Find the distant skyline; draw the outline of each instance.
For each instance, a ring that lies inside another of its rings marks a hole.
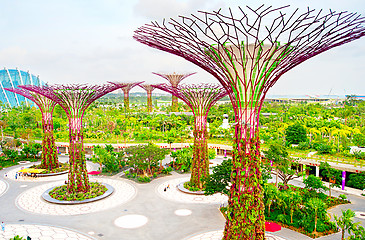
[[[317,9],[340,11],[358,12],[365,17],[365,1],[361,0],[299,0],[285,1],[273,0],[269,1],[245,0],[240,1],[232,0],[133,0],[127,1],[107,0],[99,1],[95,0],[81,1],[63,0],[65,1],[18,0],[12,1],[0,0],[0,25],[2,32],[0,51],[0,67],[15,68],[30,72],[49,84],[62,83],[85,83],[100,84],[109,81],[145,81],[149,83],[167,82],[151,72],[198,72],[181,83],[217,82],[211,75],[183,59],[162,51],[150,48],[133,40],[133,31],[144,24],[154,21],[162,22],[162,19],[172,17],[176,19],[178,15],[196,14],[197,10],[211,11],[231,7],[234,11],[240,4],[243,8],[247,5],[257,7],[263,3],[277,7],[287,5],[305,11],[306,7]],[[268,95],[347,95],[352,94],[365,95],[365,37],[345,45],[332,49],[301,64],[282,76],[273,88],[269,91]],[[144,91],[139,88],[135,88],[131,91]]]

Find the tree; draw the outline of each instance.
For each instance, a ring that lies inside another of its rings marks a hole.
[[[263,188],[264,190],[264,198],[265,206],[267,207],[268,211],[268,215],[270,218],[271,206],[273,203],[278,197],[278,190],[275,185],[271,184],[265,183]]]
[[[304,185],[305,183],[305,188],[311,190],[311,191],[315,191],[317,192],[321,190],[325,190],[327,189],[324,185],[320,178],[313,175],[309,175],[306,179],[303,180]]]
[[[322,171],[322,175],[328,180],[329,184],[329,196],[331,196],[331,188],[336,187],[340,187],[341,180],[342,176],[341,175],[341,171],[331,168],[331,166],[326,162],[321,162],[319,167]]]
[[[306,142],[307,140],[307,134],[306,130],[304,126],[297,122],[295,124],[288,126],[285,132],[285,137],[287,141],[291,144],[298,144],[301,142]]]
[[[270,145],[268,150],[264,151],[265,156],[267,159],[272,161],[275,166],[274,167],[274,171],[276,171],[277,176],[282,180],[284,189],[286,189],[289,187],[287,185],[290,180],[297,178],[303,174],[303,172],[299,170],[299,165],[295,160],[295,159],[290,158],[286,148],[283,144],[274,143]]]
[[[365,135],[361,133],[356,133],[355,135],[354,133],[352,140],[355,145],[359,147],[364,147],[365,145]]]
[[[218,193],[228,194],[229,192],[229,187],[231,179],[232,165],[232,160],[230,159],[226,159],[228,160],[225,160],[220,164],[214,167],[213,166],[212,174],[208,175],[207,179],[204,181],[206,182],[205,189],[205,195],[210,195],[220,192]]]
[[[288,209],[289,207],[289,211],[291,222],[289,223],[293,223],[293,216],[295,211],[298,210],[298,209],[302,202],[302,198],[299,192],[297,192],[290,190],[291,191],[286,191],[287,194],[285,196],[284,201],[288,202],[287,203]]]
[[[305,205],[307,210],[309,213],[313,214],[314,220],[314,232],[316,232],[317,226],[318,218],[322,218],[326,216],[327,212],[326,207],[327,209],[327,206],[321,199],[317,198],[312,198],[308,200]]]
[[[341,236],[341,240],[342,240],[346,239],[344,238],[345,232],[350,230],[353,226],[354,216],[355,218],[355,212],[350,209],[346,209],[348,210],[340,210],[342,211],[342,215],[339,217],[335,215],[334,217],[336,224],[341,230],[342,234]]]
[[[153,175],[154,171],[154,169],[158,167],[158,162],[163,160],[164,159],[167,152],[167,150],[165,149],[161,149],[157,146],[153,144],[149,143],[145,145],[142,145],[132,146],[124,150],[127,154],[128,161],[128,165],[135,168],[140,173],[145,176],[149,176]]]

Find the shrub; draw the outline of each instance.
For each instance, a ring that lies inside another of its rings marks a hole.
[[[339,197],[340,199],[345,200],[347,199],[347,196],[344,194],[340,194]]]
[[[301,142],[299,143],[297,148],[301,150],[307,150],[311,148],[311,146],[309,142]]]
[[[289,223],[288,222],[286,215],[282,214],[279,214],[276,219],[276,221],[281,222],[285,224]]]
[[[208,159],[215,159],[216,157],[216,150],[214,149],[208,149]]]
[[[142,176],[137,178],[138,181],[143,183],[147,183],[151,181],[151,178],[147,176]]]
[[[365,172],[360,172],[362,173],[353,173],[349,175],[349,179],[346,185],[350,187],[352,187],[358,189],[365,189]]]
[[[173,170],[171,166],[168,167],[163,169],[162,172],[164,174],[168,174]]]

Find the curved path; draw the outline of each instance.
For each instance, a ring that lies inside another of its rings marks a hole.
[[[6,191],[8,187],[8,186],[6,182],[0,180],[0,196],[2,196]]]
[[[96,238],[91,237],[79,232],[69,229],[44,225],[17,224],[6,224],[4,232],[0,230],[0,239],[9,239],[17,235],[26,239],[28,235],[31,239],[48,240],[91,240]]]
[[[228,201],[228,197],[226,195],[220,194],[216,194],[208,196],[200,195],[187,194],[180,191],[176,186],[181,183],[187,181],[189,181],[190,177],[185,177],[187,178],[179,178],[166,181],[158,186],[156,190],[162,197],[168,200],[179,202],[190,203],[214,204],[220,204],[224,203]]]
[[[51,215],[75,215],[91,213],[108,209],[120,205],[129,201],[134,197],[136,193],[136,189],[130,184],[125,181],[121,181],[104,178],[92,178],[91,181],[96,181],[109,184],[114,187],[114,191],[112,195],[104,199],[97,201],[89,203],[74,205],[62,205],[54,204],[44,201],[40,196],[48,189],[55,186],[64,184],[62,181],[45,184],[30,189],[21,194],[16,200],[16,204],[22,209],[32,213]]]

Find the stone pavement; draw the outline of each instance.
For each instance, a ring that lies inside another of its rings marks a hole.
[[[0,196],[4,194],[6,191],[8,186],[6,182],[5,184],[5,182],[0,180]]]
[[[0,230],[0,239],[9,239],[17,235],[26,239],[28,235],[32,239],[43,240],[91,240],[96,238],[94,238],[86,235],[82,233],[67,229],[63,228],[44,225],[19,224],[18,224],[6,224],[4,232]]]
[[[196,235],[192,237],[185,238],[184,240],[221,240],[223,236],[223,230],[219,230],[215,231],[212,231],[199,234]],[[265,234],[266,240],[285,240],[284,238],[276,236],[272,234],[268,233]]]
[[[185,177],[187,178],[179,178],[166,181],[159,185],[156,190],[162,197],[168,200],[179,202],[190,203],[216,204],[220,204],[224,203],[228,201],[228,197],[226,195],[220,194],[216,194],[209,196],[199,195],[187,194],[182,192],[178,190],[176,186],[181,183],[187,181],[189,181],[190,177]],[[166,186],[170,186],[165,192],[164,189],[168,187]]]
[[[27,211],[32,213],[52,215],[74,215],[85,214],[105,210],[127,202],[131,200],[136,194],[136,190],[134,186],[126,181],[115,180],[104,178],[91,178],[90,181],[96,181],[109,184],[114,187],[114,191],[112,195],[103,200],[83,204],[73,205],[62,205],[54,204],[44,201],[40,196],[48,189],[55,186],[64,184],[62,181],[54,182],[35,187],[28,190],[23,193],[16,199],[16,203],[19,208]]]

